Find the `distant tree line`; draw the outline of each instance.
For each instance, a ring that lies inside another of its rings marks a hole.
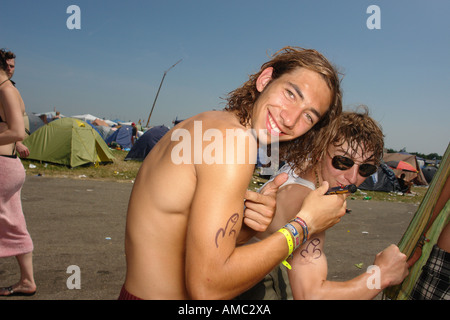
[[[432,153],[428,154],[428,155],[416,152],[407,152],[416,156],[427,160],[442,160],[442,156],[441,156],[436,153]],[[389,149],[388,147],[387,152],[389,153],[406,152],[406,149],[403,149],[399,151],[393,150],[395,149]]]

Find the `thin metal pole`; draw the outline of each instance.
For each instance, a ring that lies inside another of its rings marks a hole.
[[[148,127],[150,119],[152,114],[158,97],[164,80],[168,72],[180,62],[183,60],[181,59],[173,65],[167,70],[165,71],[160,84],[159,88],[155,97],[155,99],[152,106],[151,112],[150,112],[146,126],[147,127]]]

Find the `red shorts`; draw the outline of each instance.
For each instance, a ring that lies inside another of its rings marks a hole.
[[[120,293],[118,300],[144,300],[142,299],[137,297],[131,294],[126,290],[124,286],[123,286]]]

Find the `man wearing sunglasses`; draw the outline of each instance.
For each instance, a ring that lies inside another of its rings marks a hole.
[[[338,187],[353,184],[359,186],[366,178],[375,173],[382,157],[383,149],[383,133],[374,120],[369,117],[367,108],[364,113],[344,112],[340,123],[334,133],[328,148],[316,166],[307,166],[302,171],[287,164],[281,168],[277,174],[286,171],[289,175],[288,181],[280,187],[277,196],[276,214],[265,232],[258,234],[255,238],[262,239],[277,231],[281,225],[297,212],[307,195],[325,181],[329,183],[330,187]],[[380,288],[368,288],[367,281],[371,274],[366,273],[346,282],[327,281],[327,261],[324,252],[325,231],[310,236],[308,241],[298,248],[288,260],[288,269],[281,265],[276,268],[261,282],[249,291],[238,297],[246,299],[289,299],[292,291],[293,299],[372,299],[386,287],[400,283],[408,273],[405,255],[400,252],[397,246],[391,245],[376,256],[374,264],[380,268],[381,282]]]

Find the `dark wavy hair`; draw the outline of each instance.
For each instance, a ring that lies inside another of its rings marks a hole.
[[[287,73],[291,72],[299,68],[305,68],[319,73],[327,84],[331,91],[332,95],[332,102],[328,110],[314,127],[302,136],[288,142],[280,143],[280,159],[291,163],[296,167],[300,167],[310,159],[315,163],[326,151],[326,146],[328,146],[330,135],[336,128],[336,120],[342,111],[342,97],[339,74],[336,68],[320,53],[313,49],[307,49],[296,47],[285,47],[274,54],[271,60],[263,64],[259,72],[249,76],[249,80],[240,87],[228,94],[225,110],[235,112],[239,118],[242,125],[246,125],[250,123],[254,104],[260,94],[256,87],[256,82],[258,78],[265,69],[271,67],[273,68],[272,81]]]
[[[14,53],[10,51],[6,51],[6,49],[0,49],[0,69],[6,71],[7,67],[7,65],[6,60],[15,59],[16,57]]]

